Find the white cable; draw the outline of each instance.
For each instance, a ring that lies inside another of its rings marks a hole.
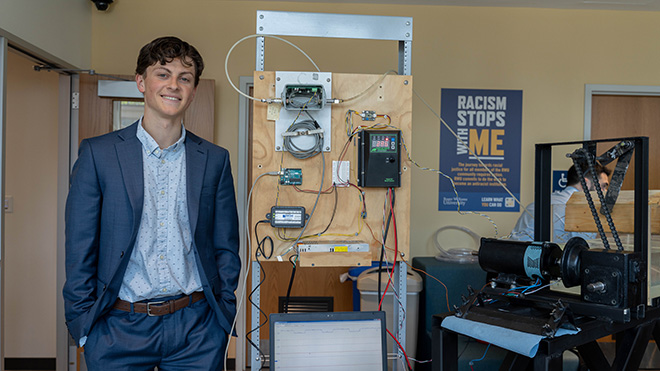
[[[237,306],[236,313],[239,312],[245,299],[245,295],[247,291],[247,279],[249,274],[252,254],[249,221],[249,211],[251,196],[256,184],[263,176],[268,175],[274,176],[279,175],[279,171],[269,172],[260,174],[254,181],[249,193],[244,214],[245,218],[245,230],[247,238],[248,252],[246,257],[248,262],[243,264],[243,268],[245,269],[245,277],[243,283],[243,291],[240,296]],[[229,333],[229,339],[225,350],[224,361],[224,370],[227,370],[227,361],[229,345],[235,328],[238,317],[236,315],[233,321],[231,329]]]
[[[316,64],[303,50],[294,44],[289,41],[282,38],[276,36],[266,35],[261,35],[253,34],[242,38],[232,45],[232,46],[227,53],[224,66],[225,68],[225,73],[228,81],[234,90],[235,90],[241,95],[251,100],[259,101],[264,102],[268,102],[268,100],[255,98],[246,94],[236,87],[233,83],[229,75],[228,70],[228,61],[231,54],[233,50],[237,45],[246,40],[251,38],[264,37],[273,38],[284,42],[290,45],[299,51],[313,64],[317,71],[321,72],[319,68]]]
[[[282,134],[283,138],[283,148],[295,158],[302,160],[310,158],[322,152],[324,143],[323,130],[320,128],[315,120],[302,120],[291,124],[287,130]],[[313,145],[307,148],[301,148],[293,142],[294,136],[286,135],[284,134],[301,134],[299,133],[312,137],[314,141]]]

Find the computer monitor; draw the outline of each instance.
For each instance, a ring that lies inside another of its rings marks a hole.
[[[387,371],[386,315],[381,310],[370,312],[327,312],[305,313],[274,313],[270,315],[270,370],[283,371],[287,370],[344,371]]]

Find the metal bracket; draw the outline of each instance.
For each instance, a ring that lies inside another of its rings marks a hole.
[[[500,289],[498,295],[486,293],[482,291],[476,292],[468,286],[469,297],[462,296],[462,307],[454,306],[457,317],[529,333],[537,334],[553,338],[560,326],[575,330],[575,319],[571,309],[560,300],[546,304],[546,310],[536,308],[523,300],[525,294],[518,294],[514,296],[505,296],[506,291]],[[500,310],[501,306],[505,310]],[[509,303],[514,305],[502,304]]]
[[[399,75],[411,75],[411,66],[413,26],[413,17],[403,17],[339,14],[269,11],[257,10],[256,35],[293,36],[328,38],[341,38],[398,41],[399,57]],[[264,37],[258,37],[256,45],[256,71],[263,71],[265,62],[265,46]]]
[[[79,92],[72,92],[71,99],[71,109],[75,110],[79,109]]]

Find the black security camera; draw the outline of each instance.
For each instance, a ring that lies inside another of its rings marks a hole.
[[[91,0],[99,11],[104,11],[108,9],[109,4],[110,4],[115,0]]]

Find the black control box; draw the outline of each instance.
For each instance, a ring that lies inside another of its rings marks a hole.
[[[302,228],[306,225],[307,216],[305,213],[305,208],[301,206],[271,206],[271,212],[266,215],[267,219],[269,219],[270,223],[273,228]]]
[[[371,130],[363,130],[358,133],[358,159],[357,170],[358,174],[357,181],[359,187],[400,187],[401,164],[401,153],[400,149],[401,145],[401,130]]]

